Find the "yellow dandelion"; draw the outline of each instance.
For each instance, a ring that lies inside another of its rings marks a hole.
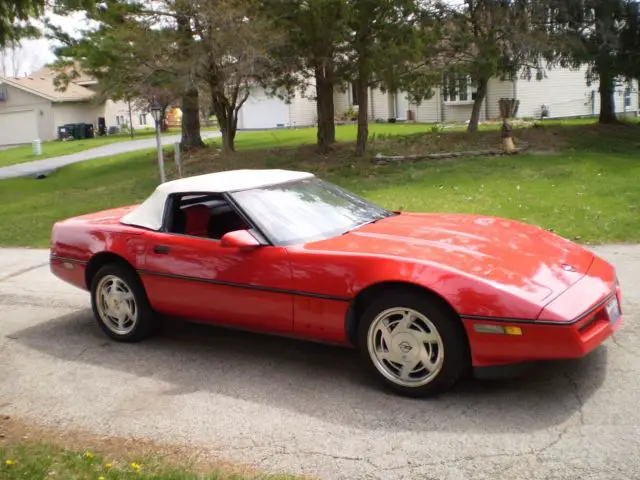
[[[104,476],[100,476],[99,478],[98,476],[98,480],[105,480],[105,477]]]
[[[15,464],[14,460],[10,459],[7,459],[5,462],[6,465],[10,466]]]
[[[131,466],[131,468],[137,472],[140,470],[141,466],[141,465],[136,463],[132,463]]]
[[[86,451],[85,453],[84,451],[83,457],[86,459],[92,459],[94,458],[94,454],[88,451]]]
[[[111,469],[112,467],[112,463],[107,463],[104,465],[105,469]]]

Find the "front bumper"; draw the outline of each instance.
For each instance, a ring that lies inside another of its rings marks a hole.
[[[624,320],[620,286],[614,278],[608,294],[571,321],[565,322],[546,320],[503,320],[472,318],[463,318],[463,323],[470,343],[473,367],[496,367],[540,360],[567,359],[583,357],[596,348],[620,328]],[[515,334],[485,333],[493,327],[486,328],[487,325],[494,326],[495,330],[506,327],[516,327]],[[607,306],[612,301],[617,302],[621,314],[616,318],[610,318]],[[565,297],[573,303],[575,297],[571,294]]]

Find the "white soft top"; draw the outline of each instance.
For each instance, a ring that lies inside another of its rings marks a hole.
[[[121,223],[157,230],[161,229],[166,200],[169,195],[179,193],[223,193],[269,186],[315,177],[312,173],[285,170],[249,169],[226,171],[184,178],[163,183],[158,186],[155,190],[143,203],[121,218]]]

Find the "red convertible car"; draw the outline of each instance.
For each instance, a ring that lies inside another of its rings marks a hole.
[[[91,293],[92,307],[98,324],[112,340],[137,342],[152,334],[160,316],[174,317],[358,348],[368,369],[385,385],[400,395],[427,396],[446,391],[467,371],[491,376],[537,360],[583,357],[607,339],[621,324],[620,289],[614,267],[588,250],[543,229],[511,220],[480,215],[391,212],[309,173],[283,170],[234,170],[164,182],[140,205],[103,211],[57,222],[52,229],[51,270],[56,276]]]

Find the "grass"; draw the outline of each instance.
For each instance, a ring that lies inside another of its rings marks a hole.
[[[525,221],[549,228],[566,237],[586,243],[623,242],[640,242],[640,193],[636,179],[640,177],[640,124],[611,127],[591,125],[567,126],[552,124],[543,128],[523,128],[517,132],[517,142],[524,140],[531,144],[531,153],[516,156],[484,158],[459,158],[446,161],[426,161],[381,167],[373,165],[368,158],[353,158],[351,144],[338,145],[329,156],[318,156],[310,146],[301,145],[310,133],[297,130],[277,132],[285,148],[265,149],[258,146],[270,145],[263,132],[240,134],[254,139],[241,145],[235,155],[227,156],[214,149],[207,149],[185,159],[187,175],[234,168],[292,168],[312,171],[390,208],[415,211],[468,212],[496,215]],[[0,214],[4,220],[0,232],[0,245],[13,246],[48,247],[51,224],[60,219],[97,210],[139,202],[151,192],[157,183],[156,159],[154,152],[134,152],[114,157],[71,165],[42,180],[18,179],[0,181]],[[399,153],[421,150],[435,151],[451,148],[467,149],[479,144],[498,145],[499,137],[495,131],[485,131],[472,136],[462,132],[426,133],[422,131],[409,136],[379,135],[371,144],[371,156],[379,151]],[[381,133],[400,132],[397,125],[372,125],[372,131],[379,127]],[[341,138],[348,138],[350,125],[339,129]],[[167,170],[171,172],[171,159],[167,158]]]
[[[72,480],[126,480],[141,479],[176,480],[303,480],[289,475],[264,475],[252,468],[220,459],[215,450],[210,450],[188,445],[163,444],[149,439],[98,435],[79,430],[53,428],[26,422],[18,418],[0,415],[0,480],[40,480],[49,479]]]
[[[119,133],[114,135],[102,137],[98,137],[64,142],[55,140],[42,143],[42,155],[33,155],[31,145],[26,145],[0,150],[0,167],[6,166],[48,158],[67,155],[102,146],[115,143],[124,142],[132,140],[128,133]],[[155,135],[155,131],[150,129],[136,131],[134,140],[138,140],[147,138],[151,138]],[[179,129],[172,129],[171,131],[165,132],[162,135],[173,135],[181,133]]]
[[[276,476],[249,476],[219,469],[212,471],[196,471],[188,467],[170,465],[158,458],[152,456],[114,459],[102,457],[90,451],[78,452],[43,443],[28,444],[20,443],[15,445],[0,447],[0,477],[4,480],[40,480],[56,478],[67,480],[126,480],[130,479],[181,480],[292,480],[294,477]]]

